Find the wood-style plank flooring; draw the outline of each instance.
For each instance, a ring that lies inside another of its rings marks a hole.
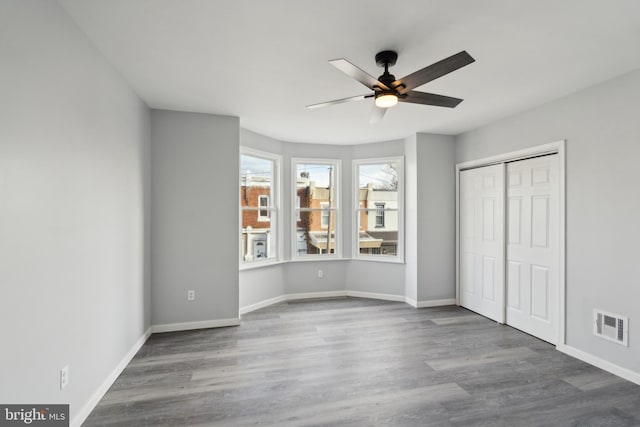
[[[366,426],[374,425],[417,426],[640,426],[640,387],[557,351],[551,345],[456,306],[416,309],[402,303],[353,298],[330,299],[282,303],[243,316],[241,326],[237,327],[157,334],[150,338],[83,425],[158,426],[208,425],[243,426],[250,425],[305,426],[315,425]]]

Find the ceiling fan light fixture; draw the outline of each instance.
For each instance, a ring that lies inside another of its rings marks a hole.
[[[395,94],[391,93],[386,93],[382,92],[382,93],[376,95],[375,100],[375,105],[380,108],[388,108],[394,106],[398,103],[398,98]]]

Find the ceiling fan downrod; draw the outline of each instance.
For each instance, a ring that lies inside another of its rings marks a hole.
[[[378,79],[378,80],[390,89],[395,89],[390,85],[396,80],[395,76],[389,73],[388,69],[396,64],[398,55],[395,51],[388,50],[379,52],[375,57],[376,63],[379,67],[383,67],[385,71]]]

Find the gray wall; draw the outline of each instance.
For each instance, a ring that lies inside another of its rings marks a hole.
[[[451,136],[419,133],[405,140],[406,196],[407,227],[406,232],[407,247],[405,292],[407,297],[419,302],[455,298],[455,138]]]
[[[237,178],[239,174],[239,119],[232,117],[159,110],[151,110],[151,141],[152,189],[151,196],[152,218],[151,222],[152,238],[151,262],[152,268],[152,321],[154,325],[238,318],[238,256],[239,252],[238,229],[238,194]],[[189,288],[196,291],[196,300],[191,302],[185,300]]]
[[[455,140],[453,136],[427,134],[418,134],[417,135],[417,242],[418,274],[417,292],[418,301],[424,301],[455,298]]]
[[[351,291],[367,292],[405,297],[405,265],[396,263],[356,260],[351,260],[346,265],[347,269],[345,279],[344,277],[345,288]]]
[[[253,269],[240,271],[239,276],[239,307],[243,308],[259,302],[265,301],[285,294],[285,279],[283,272],[282,264],[277,264]]]
[[[456,160],[460,162],[560,140],[566,138],[566,248],[567,344],[581,350],[636,372],[640,372],[640,328],[636,327],[640,321],[640,292],[637,243],[640,239],[640,198],[638,188],[637,163],[640,156],[640,121],[638,115],[640,100],[640,70],[631,73],[529,111],[462,135],[458,136]],[[592,336],[592,313],[593,307],[629,316],[630,332],[629,349]]]
[[[417,142],[417,133],[405,139],[405,208],[406,210],[405,219],[405,287],[404,292],[406,297],[417,302],[418,296],[418,243],[420,239],[418,232],[418,165]]]
[[[348,265],[348,261],[338,261],[320,261],[316,262],[312,261],[292,262],[283,264],[284,290],[287,294],[322,292],[346,290],[345,282],[345,278]],[[317,272],[320,268],[323,272],[323,278],[317,278]]]
[[[70,403],[72,419],[149,327],[149,230],[149,111],[54,1],[0,1],[0,57],[2,61],[0,68],[0,271],[0,334],[2,338],[0,403]],[[59,391],[59,369],[69,364],[70,383],[63,391]]]

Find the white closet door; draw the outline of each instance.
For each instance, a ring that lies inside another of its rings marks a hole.
[[[559,292],[559,166],[557,154],[507,163],[507,268],[507,324],[556,345],[558,340]]]
[[[503,324],[504,322],[504,262],[505,258],[504,243],[504,164],[496,165],[461,171],[459,184],[460,208],[460,305]]]

